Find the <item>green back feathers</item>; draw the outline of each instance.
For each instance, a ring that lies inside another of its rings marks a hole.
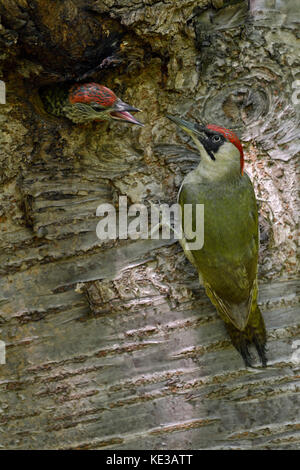
[[[179,197],[179,201],[182,207],[186,204],[204,204],[204,245],[202,249],[190,252],[199,271],[204,279],[221,298],[237,304],[244,302],[249,298],[253,283],[256,278],[258,251],[258,219],[256,202],[252,184],[248,176],[244,175],[229,183],[209,184],[200,184],[194,183],[183,186]],[[195,230],[195,215],[193,215],[193,230]]]

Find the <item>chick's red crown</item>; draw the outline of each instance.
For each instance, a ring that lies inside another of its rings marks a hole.
[[[106,87],[97,83],[93,83],[79,84],[75,85],[70,89],[69,99],[72,104],[79,103],[88,103],[93,102],[98,104],[104,107],[111,107],[117,99],[117,98],[113,91]]]

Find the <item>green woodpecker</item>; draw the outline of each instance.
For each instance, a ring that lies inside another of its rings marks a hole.
[[[181,244],[187,257],[194,265],[198,271],[200,280],[204,285],[206,292],[225,324],[234,346],[238,350],[247,366],[251,366],[252,360],[248,347],[253,342],[264,367],[267,363],[265,350],[266,340],[266,333],[264,321],[257,303],[258,288],[257,283],[257,270],[259,242],[258,213],[254,190],[250,178],[243,170],[244,162],[242,146],[237,136],[230,130],[214,125],[202,126],[169,116],[168,117],[191,136],[200,154],[201,159],[199,165],[184,178],[178,197],[182,212],[182,226],[183,236]],[[190,236],[184,229],[184,206],[191,203],[193,209],[192,226],[195,231],[195,204],[204,204],[204,246],[197,250],[189,249]]]
[[[121,121],[144,126],[129,113],[141,111],[140,110],[125,103],[115,95],[113,91],[106,87],[97,83],[91,83],[77,84],[71,87],[67,85],[58,85],[51,87],[46,87],[39,92],[46,111],[59,117],[63,116],[75,123],[84,123],[92,121]]]

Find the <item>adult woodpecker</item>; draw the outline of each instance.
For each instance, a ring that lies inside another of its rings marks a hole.
[[[248,347],[253,342],[264,367],[267,363],[265,350],[266,340],[266,333],[264,321],[257,303],[258,288],[257,283],[257,270],[259,242],[258,213],[254,190],[250,179],[243,169],[244,165],[243,148],[237,136],[230,130],[214,125],[202,126],[173,117],[167,116],[191,136],[200,154],[201,160],[197,168],[185,177],[179,192],[178,198],[182,211],[182,220],[183,236],[181,243],[187,257],[198,270],[200,280],[204,285],[206,292],[225,324],[234,346],[238,350],[247,366],[251,366],[252,360]],[[184,204],[192,204],[192,226],[195,231],[195,204],[204,204],[204,244],[201,250],[189,250],[189,235],[184,229]]]
[[[46,111],[59,117],[63,116],[75,123],[86,123],[92,121],[122,121],[143,126],[143,124],[134,118],[130,112],[138,112],[140,110],[124,102],[116,96],[114,92],[108,88],[97,83],[92,82],[90,83],[78,84],[71,86],[66,86],[59,85],[45,88],[40,91],[40,95],[45,107]]]

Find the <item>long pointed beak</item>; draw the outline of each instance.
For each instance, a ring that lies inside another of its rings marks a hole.
[[[172,121],[182,129],[188,134],[197,138],[206,138],[206,136],[204,130],[204,126],[200,126],[196,123],[189,122],[179,118],[168,115],[166,117]]]
[[[118,100],[115,105],[114,108],[115,111],[120,111],[120,112],[124,111],[133,112],[140,112],[141,110],[130,105],[120,100]]]
[[[111,112],[110,113],[113,118],[118,120],[122,120],[134,124],[141,126],[145,126],[141,122],[134,118],[130,112],[140,112],[141,110],[130,105],[120,100],[118,100],[115,104]]]

